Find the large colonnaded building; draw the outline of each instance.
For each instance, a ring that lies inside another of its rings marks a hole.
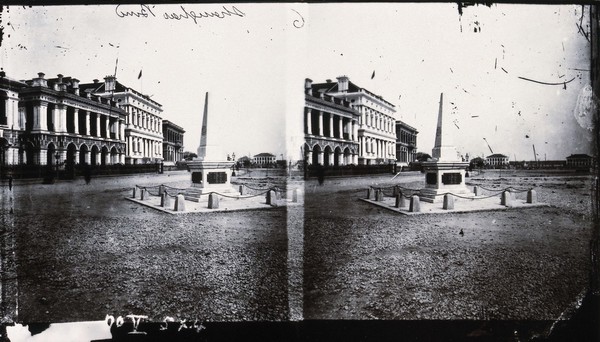
[[[109,99],[114,99],[119,107],[125,111],[126,115],[126,121],[125,136],[127,149],[125,155],[124,164],[141,164],[158,162],[163,160],[162,111],[162,106],[151,98],[123,85],[113,76],[106,76],[103,83],[96,80],[90,84],[81,85],[84,91]]]
[[[68,168],[77,164],[100,165],[152,163],[163,161],[163,128],[161,115],[162,109],[160,104],[146,96],[117,82],[115,76],[106,76],[103,83],[96,80],[92,83],[82,85],[78,79],[58,74],[56,78],[45,78],[45,73],[38,73],[38,78],[22,81],[7,77],[4,72],[0,72],[0,165],[55,165],[62,162]]]
[[[313,84],[311,79],[305,79],[304,136],[305,134],[304,156],[308,164],[320,164],[326,166],[355,164],[364,165],[388,163],[396,160],[396,134],[394,114],[396,110],[394,105],[388,102],[381,97],[351,82],[347,76],[339,76],[336,83],[329,80],[325,83],[319,83]]]
[[[18,81],[7,77],[3,72],[0,76],[0,129],[1,159],[2,165],[53,165],[57,162],[63,162],[69,167],[78,164],[108,164],[123,163],[125,159],[125,129],[126,111],[116,107],[116,102],[89,92],[80,91],[79,80],[58,74],[57,78],[46,79],[44,73],[39,73],[37,78],[26,81]]]
[[[324,83],[313,84],[313,80],[306,78],[305,83],[304,132],[305,138],[303,149],[304,157],[307,164],[320,164],[326,166],[387,164],[398,161],[407,162],[414,161],[416,150],[416,129],[395,119],[395,106],[381,97],[352,83],[347,76],[339,76],[336,83],[329,80]],[[402,129],[403,134],[397,132],[398,124]]]

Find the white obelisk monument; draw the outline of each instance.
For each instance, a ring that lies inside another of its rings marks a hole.
[[[465,171],[469,164],[468,162],[463,162],[458,155],[452,139],[451,129],[447,120],[443,120],[443,92],[440,96],[438,119],[436,133],[435,144],[432,150],[432,160],[422,163],[423,169],[426,175],[426,184],[425,188],[421,189],[419,196],[422,201],[433,203],[443,202],[443,194],[448,193],[456,194],[462,196],[471,197],[475,195],[466,187],[465,180]]]
[[[205,104],[204,109],[200,144],[197,150],[198,157],[188,163],[189,168],[192,174],[192,186],[197,189],[201,193],[208,193],[212,192],[223,193],[228,193],[237,192],[230,183],[231,179],[232,167],[235,161],[228,161],[222,155],[220,146],[215,139],[214,132],[208,130],[207,117],[208,119],[208,91],[205,97]]]

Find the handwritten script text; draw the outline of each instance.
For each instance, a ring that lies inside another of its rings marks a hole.
[[[209,11],[198,11],[190,10],[181,4],[177,10],[159,13],[160,11],[154,6],[142,4],[140,5],[117,5],[115,8],[115,14],[120,18],[161,18],[166,20],[189,21],[197,25],[201,19],[224,19],[234,17],[245,17],[246,14],[240,10],[235,6],[229,6],[223,5],[221,9]]]

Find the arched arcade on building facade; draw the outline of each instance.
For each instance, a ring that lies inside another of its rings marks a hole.
[[[309,144],[305,143],[303,147],[304,154],[304,158],[308,165],[322,165],[327,167],[332,166],[342,166],[356,164],[356,160],[358,156],[356,149],[346,146],[340,146],[340,145],[332,147],[332,145],[327,143],[322,146],[318,142],[311,146]]]
[[[77,165],[105,166],[108,165],[122,164],[124,157],[124,151],[115,144],[107,143],[83,143],[77,144],[74,142],[69,142],[65,148],[59,148],[54,141],[50,141],[44,146],[40,148],[36,148],[32,142],[25,142],[19,150],[20,159],[24,165],[63,165],[66,167],[73,167]]]

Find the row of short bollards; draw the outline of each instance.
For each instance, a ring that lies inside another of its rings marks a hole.
[[[408,212],[420,212],[420,200],[419,196],[415,195],[414,195],[410,197],[409,208]],[[400,190],[396,195],[395,206],[397,208],[399,208],[406,207],[406,198],[402,193]]]
[[[513,193],[508,190],[504,190],[501,194],[501,205],[509,206],[516,200]],[[528,189],[527,194],[526,203],[531,204],[537,203],[537,192],[533,189]],[[473,191],[476,197],[482,195],[480,186],[474,186]]]
[[[394,187],[394,195],[396,199],[395,204],[395,208],[401,208],[406,206],[406,198],[398,187]],[[383,201],[383,193],[382,189],[377,189],[369,188],[367,194],[367,200]],[[501,195],[501,205],[510,206],[515,201],[514,194],[508,190],[504,190]],[[444,194],[442,209],[447,210],[454,210],[454,196],[451,194]],[[420,212],[420,199],[418,195],[414,195],[410,197],[409,212]],[[531,188],[527,193],[526,203],[530,204],[537,203],[537,192]],[[475,196],[481,195],[480,187],[476,186],[474,188]]]
[[[144,188],[138,189],[138,187],[134,187],[133,190],[132,198],[137,198],[137,194],[139,190],[141,200],[146,200],[149,198],[149,194],[147,190]]]
[[[506,190],[502,192],[501,199],[501,205],[510,206],[515,200],[513,193],[507,190]],[[526,203],[531,204],[537,203],[537,194],[535,190],[531,189],[527,191],[527,196]]]
[[[367,194],[367,199],[371,200],[382,201],[383,201],[383,193],[382,189],[377,189],[369,188]]]
[[[394,187],[394,195],[396,199],[395,204],[395,208],[401,208],[406,206],[406,197],[402,193],[402,192],[398,187]],[[383,201],[383,189],[377,189],[369,188],[367,194],[367,199],[372,200],[379,201],[379,202]],[[420,201],[419,196],[415,195],[410,197],[409,212],[420,212]]]
[[[272,189],[268,191],[267,191],[265,195],[266,203],[269,205],[277,206],[277,201],[282,199],[282,197],[280,192]],[[245,185],[239,185],[239,192],[241,196],[249,194]],[[298,203],[298,190],[293,188],[292,193],[292,202],[296,203],[297,201]]]
[[[172,196],[167,193],[163,185],[159,186],[160,206],[164,208],[167,208],[171,206],[171,198]],[[134,187],[133,190],[132,198],[137,198],[138,190],[140,193],[140,200],[144,201],[149,199],[150,195],[147,189],[143,188]],[[185,200],[184,195],[180,194],[175,197],[175,203],[173,209],[175,211],[185,211]]]
[[[167,193],[164,186],[160,184],[159,189],[159,195],[161,199],[160,203],[160,207],[167,208],[171,206],[171,198],[172,196]],[[274,206],[278,206],[281,199],[281,195],[278,191],[270,190],[266,194],[266,204]],[[144,188],[138,188],[137,186],[133,188],[132,198],[137,198],[138,190],[141,201],[148,200],[150,197],[148,190]],[[220,198],[217,193],[210,193],[208,199],[208,209],[218,209]],[[185,198],[183,194],[180,194],[175,197],[174,211],[185,211]],[[293,189],[292,194],[292,202],[298,202],[298,196],[297,189]],[[245,193],[245,187],[241,184],[239,188],[241,194]]]
[[[281,193],[277,191],[273,190],[269,190],[266,194],[266,204],[274,206],[278,206],[280,204],[278,204],[281,199]],[[298,193],[297,189],[293,189],[292,192],[292,200],[293,204],[298,202]]]

